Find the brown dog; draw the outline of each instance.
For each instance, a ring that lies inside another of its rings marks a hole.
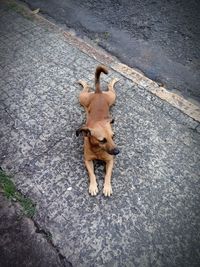
[[[95,92],[89,92],[89,87],[85,81],[78,81],[83,87],[83,89],[79,96],[80,104],[84,106],[87,116],[87,120],[85,125],[76,131],[77,137],[81,131],[84,136],[84,154],[85,164],[89,174],[90,182],[89,189],[89,193],[94,197],[98,192],[96,177],[94,171],[93,160],[97,159],[102,160],[106,162],[106,172],[103,192],[105,196],[109,196],[112,194],[111,179],[112,171],[113,167],[114,159],[113,155],[117,155],[119,152],[113,140],[114,134],[111,127],[112,120],[109,111],[110,106],[115,103],[116,95],[114,89],[114,85],[119,79],[113,79],[108,85],[108,91],[102,92],[100,88],[100,84],[99,80],[101,72],[108,74],[108,72],[105,66],[101,65],[97,67],[95,74]]]

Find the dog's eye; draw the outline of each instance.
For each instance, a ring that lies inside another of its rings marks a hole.
[[[103,140],[99,140],[99,141],[101,144],[105,144],[107,141],[105,137]]]

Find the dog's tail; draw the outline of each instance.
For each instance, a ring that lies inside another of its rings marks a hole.
[[[108,71],[106,67],[102,65],[98,65],[100,66],[97,66],[95,74],[95,93],[100,93],[102,92],[100,88],[100,75],[102,71],[104,74],[108,74]]]

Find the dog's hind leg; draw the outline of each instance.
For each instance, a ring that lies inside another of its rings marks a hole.
[[[114,88],[115,83],[119,81],[117,78],[114,78],[108,85],[108,91],[104,93],[106,93],[106,95],[108,95],[109,106],[113,105],[115,101],[116,97],[116,94]]]
[[[90,87],[89,86],[85,81],[81,80],[77,82],[84,87],[83,88],[83,89],[80,94],[79,97],[80,104],[84,106],[85,107],[87,107],[89,102],[90,95],[89,91]]]
[[[83,86],[83,88],[82,92],[89,92],[90,87],[89,86],[85,81],[81,80],[79,80],[78,83]]]
[[[108,90],[112,92],[115,92],[114,87],[115,83],[116,83],[120,80],[116,78],[114,78],[108,85]]]

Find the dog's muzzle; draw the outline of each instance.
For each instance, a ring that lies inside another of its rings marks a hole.
[[[110,152],[109,150],[109,154],[114,155],[116,155],[120,153],[120,150],[117,148],[112,149]]]

